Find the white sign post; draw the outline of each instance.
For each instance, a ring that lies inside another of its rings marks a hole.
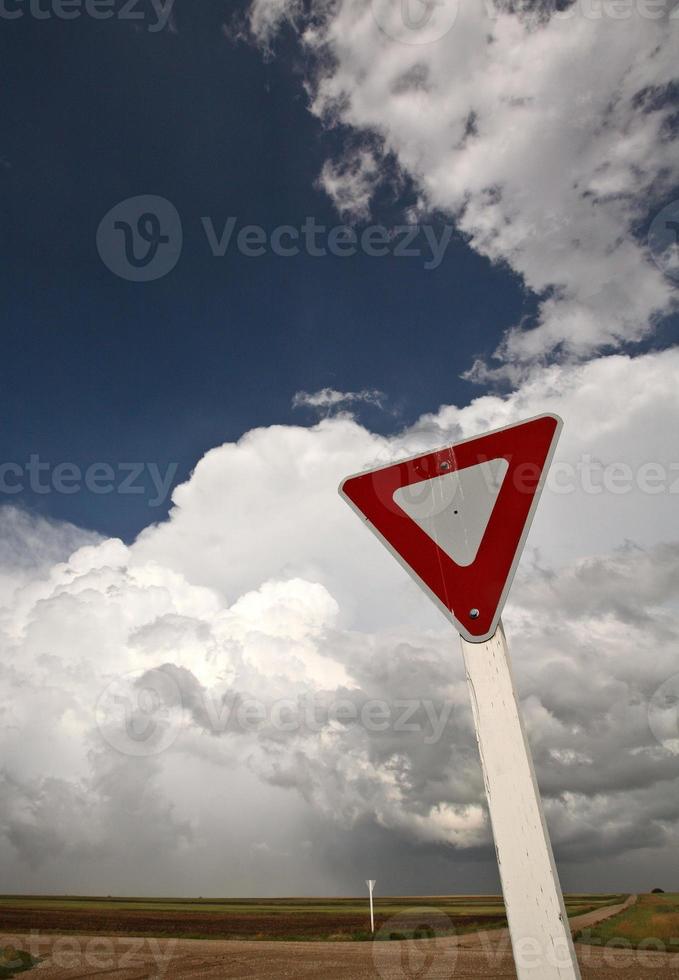
[[[483,644],[471,643],[462,637],[461,642],[494,839],[518,978],[522,980],[579,980],[580,974],[544,816],[530,750],[526,738],[513,681],[505,636],[501,623],[494,636]]]
[[[371,931],[374,935],[375,929],[374,920],[373,893],[376,882],[376,880],[367,880],[366,883],[368,887],[369,891],[370,911]]]
[[[522,722],[500,616],[529,529],[562,424],[556,416],[544,415],[485,435],[346,478],[339,492],[459,630],[518,980],[581,980],[551,847],[529,747]]]

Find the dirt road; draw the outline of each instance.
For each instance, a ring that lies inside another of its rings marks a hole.
[[[516,978],[506,930],[463,936],[460,940],[436,939],[417,942],[337,943],[284,943],[77,936],[0,936],[0,945],[12,944],[47,957],[32,975],[38,980],[86,980],[91,977],[105,977],[110,980],[174,980],[179,977],[194,980],[353,980],[406,980],[416,977],[426,980],[458,980]],[[584,980],[658,980],[679,979],[679,955],[581,946],[577,948]],[[621,910],[622,905],[592,912],[571,921],[575,928],[584,928]]]

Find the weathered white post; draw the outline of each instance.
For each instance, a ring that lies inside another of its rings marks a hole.
[[[374,919],[373,896],[373,891],[377,880],[367,880],[366,883],[369,890],[370,912],[371,927],[371,931],[374,935],[375,930]]]
[[[518,979],[525,980],[579,980],[580,975],[546,824],[529,746],[526,738],[512,676],[505,635],[501,623],[495,634],[484,643],[471,643],[462,637],[461,642],[494,839]]]

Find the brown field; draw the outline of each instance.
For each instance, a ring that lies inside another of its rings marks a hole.
[[[94,910],[69,911],[2,909],[0,913],[0,932],[18,932],[36,929],[41,932],[141,936],[145,935],[205,938],[271,940],[296,939],[317,940],[338,933],[352,939],[355,933],[365,932],[366,916],[343,914],[337,923],[328,923],[328,917],[313,913],[297,914],[292,917],[258,914],[232,913],[227,916],[217,913],[179,913],[151,914],[140,911],[101,912]],[[498,923],[491,916],[474,920],[470,927],[492,926]],[[378,929],[387,921],[387,917],[378,915],[375,922]]]
[[[390,942],[259,942],[115,936],[0,935],[0,945],[26,946],[40,962],[36,972],[43,980],[87,980],[98,977],[108,980],[413,980],[450,980],[454,978],[493,980],[509,980],[516,977],[508,936],[504,928],[456,937]],[[673,954],[578,945],[583,980],[671,980],[679,977],[679,957]],[[578,916],[573,924],[577,927],[595,926],[598,917],[619,911],[619,907]]]
[[[417,976],[431,980],[448,980],[452,977],[508,980],[516,977],[507,930],[499,928],[413,941],[347,942],[348,933],[341,934],[344,941],[278,942],[213,939],[154,938],[119,935],[120,916],[132,923],[141,921],[184,924],[223,917],[244,929],[243,922],[279,922],[314,918],[319,931],[325,931],[344,916],[347,924],[353,921],[357,900],[306,900],[226,901],[49,899],[24,897],[20,899],[0,899],[2,913],[22,913],[34,924],[36,914],[55,913],[74,917],[89,912],[119,926],[105,935],[46,932],[0,932],[0,946],[28,949],[40,962],[36,973],[45,980],[85,980],[99,976],[112,980],[319,980],[404,980]],[[584,980],[679,980],[679,955],[638,949],[624,949],[578,944],[578,955]],[[676,896],[669,897],[662,911],[644,897],[636,907],[633,896],[623,904],[613,905],[614,896],[577,896],[570,899],[571,910],[579,910],[572,920],[573,929],[594,934],[609,927],[614,935],[619,924],[649,918],[658,926],[658,915],[664,918]],[[447,907],[447,917],[487,915],[498,925],[499,901],[491,897],[435,897],[424,899],[382,899],[382,914],[395,913],[399,932],[384,939],[402,939],[403,907],[413,908],[412,922],[426,918],[426,909]]]
[[[40,933],[62,933],[219,939],[310,941],[331,940],[369,940],[367,899],[264,899],[260,900],[206,899],[188,900],[166,899],[130,899],[26,896],[20,897],[0,896],[0,933],[19,933],[37,929]],[[422,925],[419,909],[435,908],[442,913],[436,931],[459,935],[484,929],[500,928],[506,924],[503,900],[496,896],[437,896],[424,898],[381,898],[376,901],[375,916],[376,931],[389,938],[397,933],[409,936]],[[622,900],[620,895],[572,896],[568,898],[568,915],[575,915]]]

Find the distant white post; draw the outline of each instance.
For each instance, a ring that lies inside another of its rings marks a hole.
[[[546,825],[529,746],[526,738],[512,675],[504,632],[501,623],[495,634],[484,643],[472,643],[460,637],[498,862],[518,980],[580,980],[580,974]]]
[[[373,891],[377,880],[367,880],[366,883],[368,887],[369,891],[370,909],[371,931],[374,935],[375,930],[374,919],[373,896]]]

